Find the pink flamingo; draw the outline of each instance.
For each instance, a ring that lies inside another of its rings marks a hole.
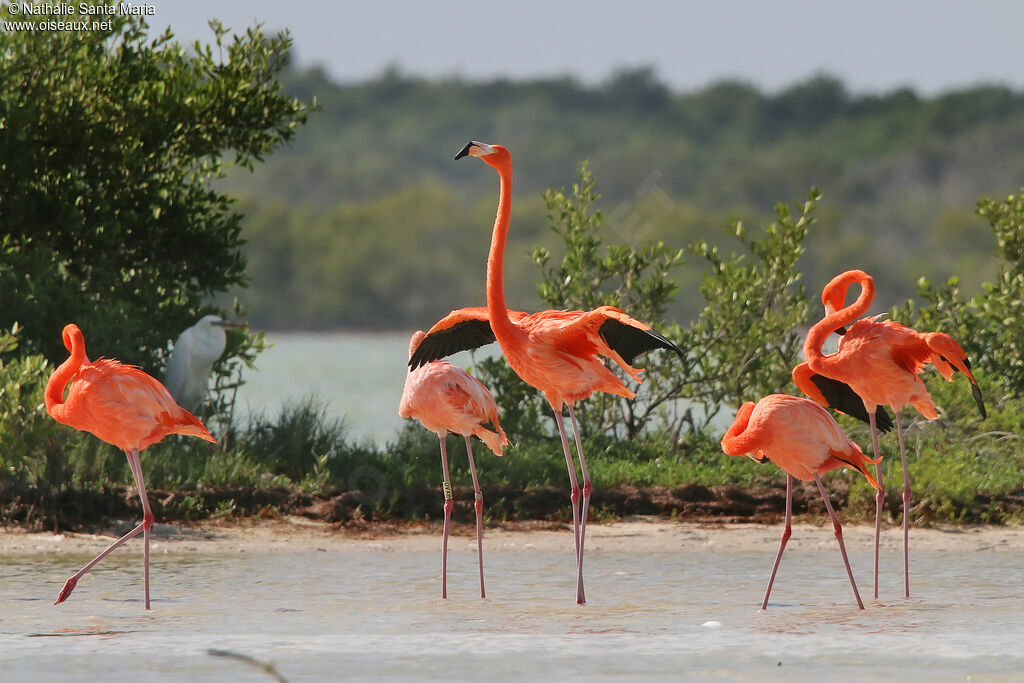
[[[468,458],[474,487],[480,587],[480,598],[485,597],[482,551],[482,519],[483,497],[478,480],[472,452],[470,436],[477,436],[497,455],[502,455],[502,448],[509,441],[499,425],[497,405],[489,390],[479,381],[462,370],[443,361],[434,361],[408,371],[398,414],[404,418],[414,418],[439,437],[443,472],[444,516],[442,551],[442,598],[446,598],[447,545],[453,501],[446,450],[445,436],[448,431],[465,437]],[[420,330],[412,335],[409,350],[411,358],[426,335]]]
[[[44,397],[48,413],[57,421],[80,430],[90,432],[102,440],[124,450],[138,490],[144,513],[143,522],[116,541],[66,581],[55,603],[59,604],[68,598],[80,578],[109,553],[140,532],[144,533],[145,610],[150,608],[149,571],[150,528],[155,520],[147,498],[139,452],[170,434],[195,436],[211,442],[215,440],[200,421],[176,403],[161,383],[139,369],[111,359],[88,360],[83,336],[76,324],[68,324],[63,328],[62,339],[71,356],[54,371],[47,384]],[[66,400],[63,393],[70,380]]]
[[[877,462],[867,459],[857,444],[851,441],[827,411],[811,400],[780,394],[765,396],[758,403],[746,402],[740,408],[732,425],[721,440],[721,448],[727,455],[741,456],[746,455],[759,462],[771,460],[787,473],[786,516],[779,550],[775,560],[761,608],[766,610],[771,589],[786,545],[791,535],[792,489],[793,478],[815,481],[832,522],[841,553],[859,608],[864,609],[852,572],[843,540],[842,529],[819,475],[843,466],[851,467],[861,473],[873,487],[880,488],[864,464]]]
[[[583,557],[588,507],[593,488],[582,449],[579,429],[574,413],[574,403],[599,390],[632,399],[635,395],[603,362],[601,356],[611,359],[634,379],[641,382],[640,371],[629,365],[637,355],[655,348],[670,349],[682,356],[681,350],[658,332],[611,306],[602,306],[590,311],[544,311],[530,315],[507,310],[503,288],[503,260],[510,219],[512,171],[509,152],[503,146],[471,141],[454,157],[477,156],[497,171],[500,179],[500,195],[487,264],[486,308],[468,308],[454,311],[434,326],[410,361],[411,368],[459,350],[470,349],[497,340],[510,366],[526,383],[543,392],[555,415],[570,478],[577,566],[577,603],[584,604]],[[562,417],[562,406],[567,406],[572,422],[583,482],[582,497]]]
[[[803,349],[811,372],[846,383],[861,399],[868,414],[874,455],[880,457],[875,416],[879,406],[890,406],[895,416],[904,479],[903,502],[905,597],[909,598],[909,507],[911,492],[900,413],[908,403],[929,419],[938,418],[938,413],[920,376],[926,363],[931,363],[946,380],[950,381],[957,370],[966,375],[972,384],[972,390],[983,419],[986,415],[983,399],[965,352],[953,338],[943,333],[920,333],[897,322],[877,320],[880,316],[857,320],[870,307],[875,295],[873,279],[862,270],[850,270],[837,276],[827,284],[822,293],[826,316],[809,330]],[[874,598],[878,597],[879,540],[884,496],[880,463],[875,466],[877,479],[874,578]],[[825,338],[832,332],[848,325],[849,329],[843,336],[836,353],[826,356],[821,351]],[[860,284],[861,293],[853,304],[845,307],[847,291],[854,284]]]

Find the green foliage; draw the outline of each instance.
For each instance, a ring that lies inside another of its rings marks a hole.
[[[958,340],[981,375],[990,374],[999,389],[994,399],[999,400],[1005,395],[1015,398],[1024,397],[1024,190],[999,201],[986,198],[978,202],[975,212],[989,223],[995,239],[1000,268],[994,283],[985,283],[982,291],[969,299],[962,293],[959,277],[952,277],[943,286],[935,286],[925,277],[918,282],[918,295],[928,303],[918,308],[911,300],[893,312],[893,317],[923,330],[946,332]]]
[[[17,31],[0,33],[0,150],[0,213],[3,217],[0,277],[0,328],[19,320],[24,329],[20,344],[26,353],[41,353],[52,361],[64,359],[60,330],[70,320],[82,326],[92,354],[116,357],[157,374],[169,340],[211,308],[205,302],[212,295],[244,282],[245,261],[241,253],[241,217],[226,194],[210,187],[233,165],[249,168],[294,135],[296,127],[304,122],[310,107],[283,94],[276,79],[290,41],[285,37],[265,37],[258,29],[228,38],[226,29],[213,22],[214,44],[183,47],[168,33],[150,40],[145,22],[137,17],[115,16],[110,31]]]
[[[332,83],[321,70],[285,72],[281,78],[290,92],[305,99],[315,93],[325,107],[294,142],[252,175],[233,174],[224,184],[252,203],[245,220],[248,259],[265,267],[251,270],[253,323],[278,329],[411,328],[428,325],[455,307],[481,304],[487,229],[494,216],[494,175],[450,160],[469,137],[505,144],[512,151],[515,177],[506,287],[511,304],[534,294],[532,265],[514,256],[541,243],[560,259],[558,238],[545,234],[540,193],[574,181],[566,172],[586,157],[600,184],[607,229],[624,210],[645,240],[677,247],[718,239],[718,230],[731,216],[755,226],[762,209],[781,198],[802,197],[811,183],[829,190],[821,230],[805,241],[804,282],[821,283],[853,264],[878,276],[878,304],[886,308],[904,299],[920,275],[941,281],[958,272],[968,296],[996,271],[987,242],[964,216],[964,209],[985,191],[1002,194],[1018,187],[1024,162],[1024,92],[984,85],[937,96],[922,96],[904,88],[881,94],[853,94],[834,78],[819,75],[771,94],[745,83],[721,82],[690,91],[672,90],[643,68],[621,71],[602,83],[590,85],[567,78],[520,81],[426,80],[393,69],[362,83]],[[668,307],[666,317],[687,323],[702,311],[700,259],[693,259],[673,274],[682,292]],[[653,177],[662,193],[643,193]],[[928,259],[913,258],[924,249]]]
[[[61,455],[54,447],[60,427],[46,412],[42,391],[52,369],[42,355],[27,355],[0,362],[0,476],[4,482],[45,480],[60,475]]]
[[[742,222],[734,220],[731,231],[753,258],[733,253],[726,259],[718,248],[701,241],[691,249],[706,259],[710,267],[700,290],[708,303],[691,330],[701,373],[707,383],[698,397],[712,415],[724,405],[736,405],[772,393],[785,392],[790,386],[792,368],[799,363],[803,339],[800,329],[810,318],[810,305],[800,281],[801,275],[795,266],[804,252],[803,243],[822,194],[814,188],[794,216],[787,204],[776,204],[776,220],[766,227],[764,238],[757,240],[748,238]]]

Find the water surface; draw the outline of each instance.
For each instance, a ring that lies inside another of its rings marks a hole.
[[[408,551],[197,554],[157,554],[153,561],[153,611],[143,612],[139,552],[119,552],[100,564],[64,606],[50,604],[64,581],[87,557],[12,556],[4,559],[0,574],[0,665],[6,681],[75,680],[135,681],[139,680],[272,681],[270,674],[241,659],[210,654],[222,650],[269,664],[286,680],[482,680],[677,679],[862,680],[869,675],[915,680],[1010,679],[1024,672],[1024,591],[1021,552],[917,552],[914,558],[914,598],[903,601],[897,560],[883,578],[883,599],[858,611],[836,551],[789,547],[766,613],[758,609],[774,551],[638,552],[596,551],[587,555],[588,605],[575,606],[571,534],[564,553],[484,547],[489,599],[477,598],[476,558],[466,541],[450,554],[449,601],[439,599],[438,553]],[[869,590],[870,553],[855,548],[851,555],[865,595]]]

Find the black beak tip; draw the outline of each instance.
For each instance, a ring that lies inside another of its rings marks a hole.
[[[474,142],[471,141],[466,143],[466,145],[454,156],[454,160],[460,159],[469,155],[469,151]]]

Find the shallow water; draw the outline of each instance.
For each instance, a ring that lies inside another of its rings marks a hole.
[[[867,610],[857,610],[837,552],[789,545],[766,613],[758,609],[775,551],[747,551],[635,553],[597,550],[586,557],[588,605],[576,606],[571,533],[564,553],[515,548],[484,549],[488,599],[478,599],[475,556],[467,539],[455,539],[449,560],[449,601],[439,599],[439,552],[371,551],[154,555],[152,570],[153,611],[143,611],[139,548],[113,554],[85,578],[67,604],[51,605],[65,578],[89,558],[73,556],[12,556],[0,568],[0,668],[6,681],[77,680],[101,676],[107,681],[162,680],[274,680],[252,662],[210,653],[226,651],[269,664],[286,680],[373,680],[444,679],[448,681],[600,678],[610,680],[643,677],[648,680],[719,679],[862,680],[867,672],[926,680],[1006,680],[1024,671],[1024,554],[1009,552],[917,552],[913,558],[912,600],[902,600],[898,557],[883,575],[883,601],[866,600]],[[870,554],[864,549],[850,549],[862,595],[870,592]]]

